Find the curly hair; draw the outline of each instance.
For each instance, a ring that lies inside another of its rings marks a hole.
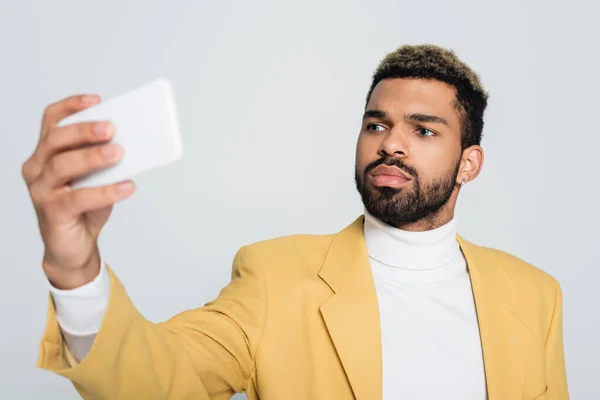
[[[425,44],[421,45],[404,45],[389,54],[381,61],[373,75],[372,83],[367,96],[367,104],[376,85],[383,79],[404,78],[428,79],[444,82],[456,89],[456,97],[454,105],[459,112],[461,123],[461,145],[463,149],[473,145],[479,145],[481,141],[484,122],[483,117],[487,104],[488,95],[483,86],[478,75],[467,65],[458,58],[453,50],[443,48],[436,45]]]

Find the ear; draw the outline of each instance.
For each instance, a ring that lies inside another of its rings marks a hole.
[[[463,151],[460,165],[457,177],[457,184],[461,184],[463,180],[467,183],[475,179],[479,174],[483,165],[484,155],[483,149],[478,145],[473,145]]]

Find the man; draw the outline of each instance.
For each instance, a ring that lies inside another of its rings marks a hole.
[[[357,143],[355,178],[365,209],[363,214],[341,232],[330,235],[296,235],[243,246],[233,260],[232,280],[213,301],[200,308],[186,311],[161,324],[150,323],[136,310],[113,270],[102,262],[96,239],[114,204],[134,192],[131,182],[94,189],[71,190],[68,184],[73,178],[117,162],[122,156],[120,149],[103,145],[114,133],[110,125],[86,123],[57,128],[59,119],[98,102],[98,98],[74,96],[47,107],[43,120],[39,145],[22,170],[38,215],[45,250],[43,266],[52,291],[47,326],[41,344],[38,366],[69,378],[84,398],[123,399],[226,399],[244,390],[250,399],[492,399],[568,399],[562,336],[562,300],[560,286],[552,276],[504,252],[475,245],[457,235],[454,209],[461,186],[478,177],[484,154],[480,146],[487,95],[477,75],[451,51],[431,45],[403,46],[385,57],[374,74]]]

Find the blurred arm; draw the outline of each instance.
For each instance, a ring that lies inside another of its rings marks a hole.
[[[87,355],[80,363],[74,359],[63,338],[52,299],[49,304],[46,328],[40,346],[37,366],[60,375],[70,380],[83,398],[88,399],[165,399],[194,398],[204,400],[224,400],[256,384],[255,356],[266,322],[266,284],[260,264],[251,248],[243,248],[236,254],[230,283],[222,289],[217,298],[202,307],[183,312],[162,323],[154,323],[145,319],[135,307],[121,283],[110,267],[106,266],[110,281],[109,300],[100,328]],[[67,329],[87,329],[88,325],[74,326]]]

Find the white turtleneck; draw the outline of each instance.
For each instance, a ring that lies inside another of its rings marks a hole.
[[[456,221],[426,232],[408,232],[388,226],[365,212],[364,234],[373,273],[379,303],[382,339],[383,381],[383,400],[397,399],[424,400],[433,399],[486,400],[486,388],[477,319],[468,271],[456,238]],[[48,283],[55,302],[57,317],[66,341],[76,358],[83,359],[89,350],[101,325],[108,301],[110,288],[108,272],[103,262],[100,273],[94,281],[74,290],[58,290]]]
[[[483,400],[487,398],[482,352],[474,301],[467,266],[456,238],[456,219],[436,229],[420,232],[410,232],[391,227],[365,212],[364,234],[372,269],[379,303],[382,339],[383,381],[383,399],[414,399]]]

